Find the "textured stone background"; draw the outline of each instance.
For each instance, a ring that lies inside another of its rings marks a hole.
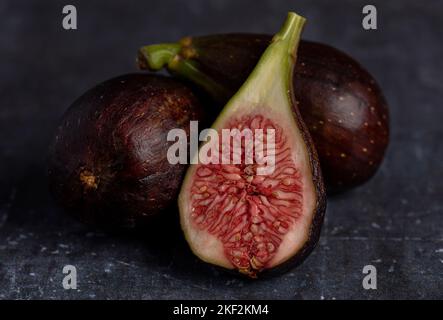
[[[286,1],[189,0],[135,1],[32,1],[2,0],[0,7],[0,298],[28,299],[39,298],[115,298],[122,299],[219,298],[332,299],[355,298],[369,299],[392,298],[443,298],[443,165],[443,108],[443,62],[442,57],[443,1],[371,1],[379,10],[379,31],[364,31],[361,27],[361,8],[367,1],[292,0]],[[177,40],[184,35],[236,31],[273,33],[278,29],[288,10],[295,10],[310,19],[303,37],[331,44],[351,54],[373,73],[383,88],[391,108],[391,144],[382,168],[370,182],[352,192],[330,199],[327,216],[319,246],[303,265],[282,276],[267,280],[251,282],[220,273],[202,264],[191,254],[182,238],[171,231],[171,240],[165,240],[154,232],[139,236],[112,235],[92,230],[67,216],[53,204],[46,188],[45,159],[48,144],[60,116],[74,99],[96,83],[120,74],[135,71],[134,60],[136,49],[142,44]],[[65,31],[61,28],[62,6],[71,3],[76,5],[79,13],[79,31]],[[62,267],[67,264],[78,266],[79,290],[65,291],[62,287]],[[366,291],[361,287],[362,267],[372,263],[378,268],[378,290]]]

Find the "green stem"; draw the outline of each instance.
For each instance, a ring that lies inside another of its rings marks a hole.
[[[272,44],[280,42],[286,52],[286,59],[283,59],[283,71],[287,80],[288,90],[291,89],[294,67],[295,67],[297,51],[301,36],[306,20],[304,17],[300,16],[293,12],[289,12],[283,26],[278,33],[273,36]]]
[[[225,101],[230,98],[231,95],[230,91],[225,88],[217,82],[212,78],[203,72],[198,68],[198,65],[195,61],[179,58],[172,60],[168,65],[168,70],[172,73],[182,77],[196,84],[201,87],[213,97],[214,97],[216,101]]]
[[[192,38],[186,38],[187,43],[180,42],[178,43],[168,43],[144,46],[139,49],[138,64],[140,69],[147,69],[151,71],[157,71],[165,67],[172,73],[188,80],[200,86],[218,101],[226,101],[231,95],[230,91],[225,88],[212,78],[200,70],[198,62],[194,58],[196,53],[192,47]]]
[[[292,12],[289,12],[284,24],[278,33],[275,34],[270,44],[262,55],[256,66],[240,90],[248,87],[246,84],[253,80],[252,87],[263,87],[263,92],[270,91],[264,89],[276,87],[275,79],[282,80],[283,90],[292,94],[292,80],[293,72],[296,61],[297,50],[304,24],[306,19]],[[273,77],[272,74],[279,74],[279,77]]]
[[[181,48],[181,45],[177,43],[165,43],[161,44],[144,46],[139,50],[138,64],[141,69],[148,69],[152,71],[157,71],[168,65],[180,52]]]

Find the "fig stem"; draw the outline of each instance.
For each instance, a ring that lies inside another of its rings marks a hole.
[[[194,83],[206,90],[213,97],[215,97],[216,101],[223,101],[228,99],[231,95],[230,91],[218,83],[212,78],[200,70],[196,61],[192,59],[194,54],[189,53],[194,51],[191,46],[191,41],[189,37],[187,46],[182,40],[180,43],[167,43],[143,46],[139,50],[138,63],[139,69],[147,69],[151,71],[157,71],[165,67],[167,68],[169,72]]]
[[[235,100],[237,96],[243,95],[247,97],[250,103],[262,104],[266,102],[268,106],[276,105],[275,100],[281,92],[285,92],[288,104],[288,106],[294,103],[293,74],[296,61],[298,45],[300,38],[306,19],[293,12],[289,12],[285,21],[279,32],[275,34],[270,44],[260,58],[256,66],[241,87],[230,101]]]
[[[168,65],[179,53],[181,49],[181,45],[177,43],[165,43],[161,44],[151,45],[141,47],[139,51],[138,64],[140,69],[148,69],[152,71],[157,71]]]
[[[218,83],[212,78],[200,70],[194,61],[191,61],[186,59],[178,58],[171,61],[168,66],[168,70],[173,74],[175,74],[196,84],[201,87],[213,97],[215,97],[216,101],[222,101],[230,97],[230,92],[224,87]]]
[[[270,86],[266,77],[259,77],[256,75],[271,74],[275,72],[281,73],[282,85],[284,89],[290,96],[290,100],[294,99],[292,96],[293,92],[292,83],[293,73],[297,56],[297,51],[301,35],[306,19],[293,12],[289,12],[283,25],[279,32],[274,35],[270,44],[261,57],[257,65],[249,76],[245,83],[248,83],[250,79],[260,78],[265,86]]]
[[[283,59],[283,69],[286,74],[287,81],[288,87],[287,89],[293,91],[292,85],[292,81],[295,64],[297,57],[297,51],[301,36],[306,20],[304,17],[300,16],[293,12],[289,12],[283,26],[279,32],[272,38],[272,43],[275,43],[281,41],[286,48],[287,52],[287,59]]]

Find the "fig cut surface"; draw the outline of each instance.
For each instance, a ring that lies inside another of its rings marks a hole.
[[[235,96],[227,104],[212,127],[217,134],[217,139],[209,138],[200,146],[199,161],[189,167],[179,197],[181,224],[187,240],[193,252],[204,261],[222,267],[235,270],[254,278],[261,272],[293,262],[300,263],[314,247],[317,241],[325,209],[324,189],[317,156],[309,135],[297,111],[293,107],[292,72],[296,57],[296,51],[304,19],[294,13],[290,13],[281,31],[275,35],[271,44],[265,52],[254,70]],[[203,150],[207,161],[202,161]]]

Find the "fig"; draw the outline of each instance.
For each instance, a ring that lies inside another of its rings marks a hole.
[[[298,58],[293,78],[295,94],[303,120],[307,125],[316,146],[318,152],[327,189],[331,193],[346,190],[364,183],[374,175],[381,163],[389,141],[389,116],[386,101],[376,81],[361,65],[348,55],[328,45],[307,41],[301,41],[298,52]],[[171,73],[192,81],[208,92],[214,99],[222,105],[235,93],[253,69],[261,55],[269,43],[272,36],[256,34],[221,34],[198,37],[185,37],[180,42],[146,46],[142,47],[139,52],[139,66],[143,69],[158,70],[165,66]]]
[[[249,77],[223,109],[209,131],[205,132],[200,148],[186,174],[179,196],[180,222],[190,248],[199,258],[211,264],[255,278],[259,273],[277,269],[284,269],[301,262],[312,251],[318,240],[326,205],[324,187],[316,151],[294,101],[292,75],[300,35],[305,19],[294,13],[289,13],[286,21],[282,28],[274,37]]]
[[[151,217],[175,204],[183,177],[186,169],[186,165],[173,165],[168,162],[167,150],[171,142],[167,142],[167,132],[173,128],[181,128],[189,135],[189,121],[205,119],[199,101],[190,88],[179,81],[165,76],[142,74],[127,74],[104,82],[89,90],[74,102],[64,115],[58,129],[48,157],[48,167],[50,188],[57,202],[81,220],[102,227],[138,227],[149,221]]]

